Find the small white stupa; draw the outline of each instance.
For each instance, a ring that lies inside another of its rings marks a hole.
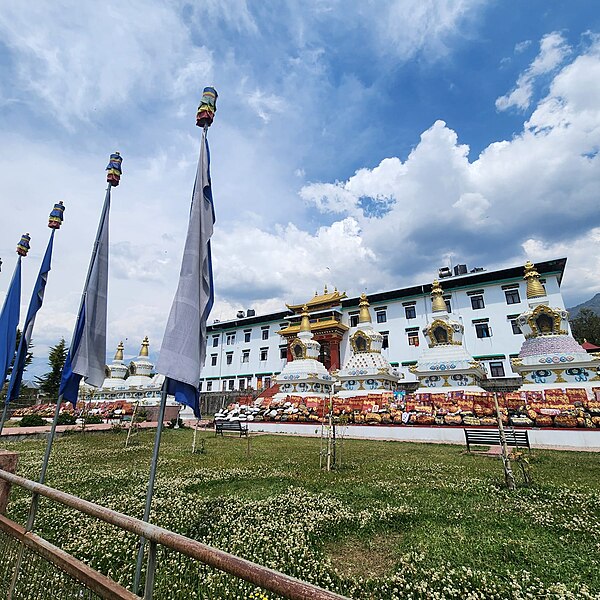
[[[524,390],[539,390],[557,388],[587,388],[591,397],[591,388],[598,385],[600,378],[600,358],[587,353],[583,347],[569,334],[568,323],[568,312],[564,309],[550,307],[545,288],[534,265],[528,261],[525,265],[524,278],[527,282],[527,295],[529,308],[517,317],[517,323],[525,337],[518,357],[511,360],[513,370],[519,373],[523,379]]]
[[[344,398],[381,393],[395,390],[400,377],[398,373],[381,353],[383,338],[382,334],[373,329],[367,296],[363,293],[359,302],[360,313],[356,330],[350,337],[352,352],[342,368],[335,375],[341,384],[341,390],[335,395],[340,398]]]
[[[479,383],[486,377],[484,367],[467,352],[463,345],[464,328],[461,323],[451,318],[447,311],[442,289],[438,280],[434,280],[431,291],[433,320],[423,331],[428,342],[428,346],[419,357],[417,364],[411,368],[411,372],[417,375],[420,385],[416,393],[425,393],[435,391],[431,388],[439,388],[438,392],[465,391],[484,392]]]
[[[281,373],[274,380],[279,386],[279,392],[274,396],[275,400],[285,399],[289,395],[304,397],[325,397],[331,393],[334,380],[322,363],[318,361],[320,350],[320,345],[312,336],[307,304],[303,308],[300,329],[297,337],[290,341],[292,360],[287,362]]]

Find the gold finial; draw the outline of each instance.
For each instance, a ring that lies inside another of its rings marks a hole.
[[[366,294],[362,292],[360,299],[359,306],[360,310],[359,317],[359,323],[371,323],[372,321],[370,312],[369,307],[369,303]]]
[[[308,308],[306,304],[303,305],[302,314],[302,318],[300,328],[300,332],[308,331],[309,332],[311,331],[310,322],[308,311]]]
[[[524,266],[525,271],[524,278],[527,283],[527,298],[530,299],[546,296],[546,291],[544,286],[539,279],[539,274],[536,269],[534,264],[529,261],[528,260]]]
[[[324,294],[328,294],[328,289],[327,284],[325,284],[324,289]]]
[[[124,346],[122,341],[118,344],[116,353],[114,357],[114,360],[121,361],[123,361],[123,356]]]
[[[147,357],[148,357],[148,351],[149,343],[148,336],[145,336],[145,337],[142,343],[140,351],[140,356]]]
[[[437,279],[433,281],[431,294],[432,300],[432,312],[446,312],[447,308],[445,302],[443,298],[443,291],[441,285]]]

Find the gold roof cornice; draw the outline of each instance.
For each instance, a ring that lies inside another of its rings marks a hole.
[[[301,313],[305,305],[311,312],[321,307],[325,308],[339,304],[341,300],[347,298],[346,292],[339,292],[336,287],[332,293],[328,291],[326,286],[322,295],[315,292],[315,296],[308,301],[304,303],[296,305],[285,304],[287,308],[295,313]]]

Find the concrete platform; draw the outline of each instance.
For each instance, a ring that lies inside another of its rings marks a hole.
[[[345,438],[436,443],[465,444],[465,435],[462,427],[438,427],[394,425],[348,425],[344,427],[337,426],[338,435],[343,435]],[[592,451],[596,452],[600,451],[600,430],[545,428],[547,429],[528,429],[531,448],[567,450]],[[250,432],[258,432],[319,437],[321,430],[321,425],[316,423],[261,422],[248,422]]]

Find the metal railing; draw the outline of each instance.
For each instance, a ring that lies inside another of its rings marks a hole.
[[[345,597],[231,554],[176,533],[50,487],[21,477],[0,469],[0,480],[40,495],[146,539],[149,544],[149,549],[144,598],[149,600],[153,597],[154,576],[158,546],[162,546],[253,584],[290,600],[349,600]],[[0,516],[0,531],[18,540],[30,550],[50,561],[75,580],[94,592],[97,596],[77,595],[73,597],[123,599],[130,600],[137,597],[106,577],[98,573],[38,536]]]

